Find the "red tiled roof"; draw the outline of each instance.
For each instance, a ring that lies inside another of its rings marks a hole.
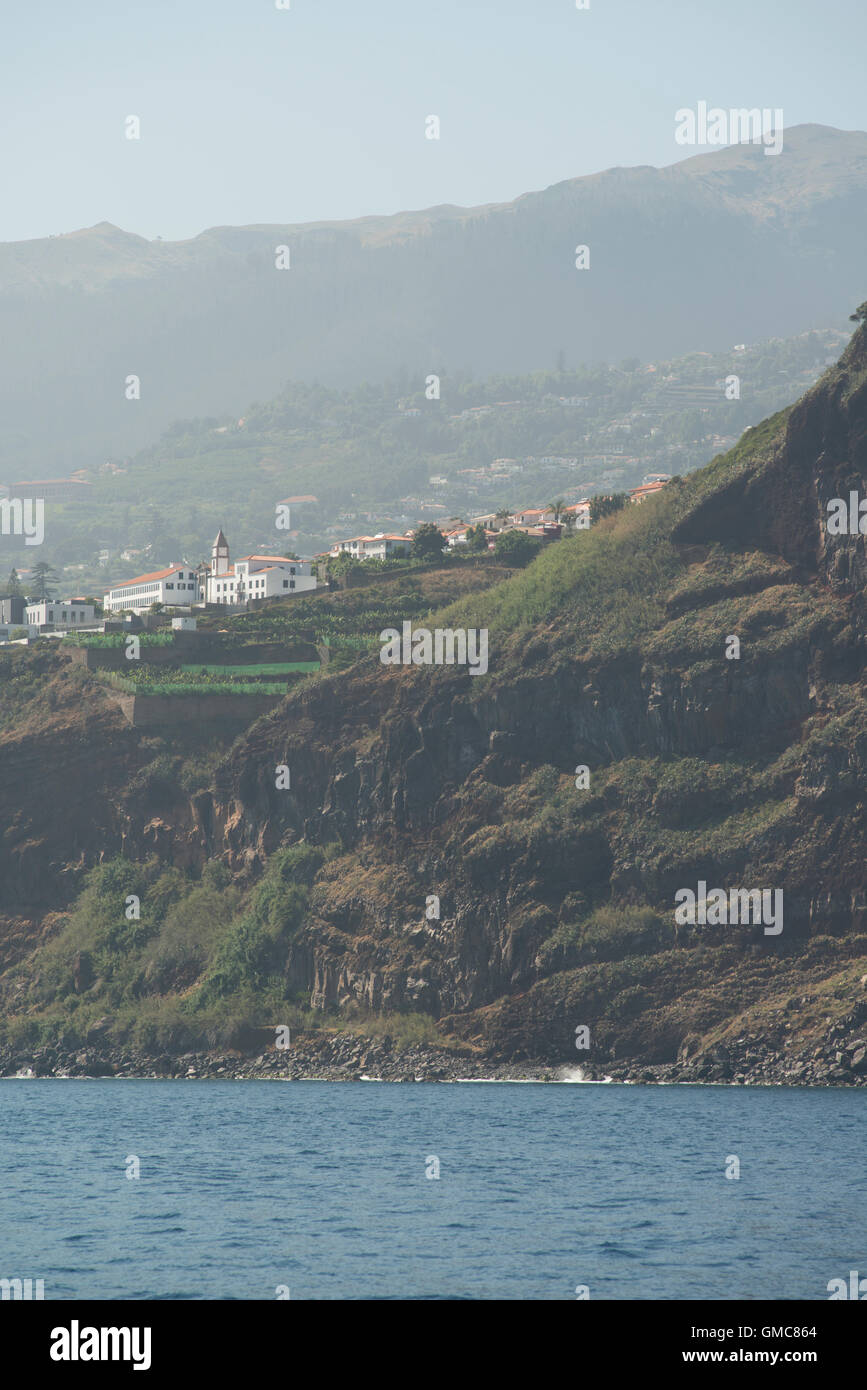
[[[91,486],[88,482],[79,478],[70,477],[66,478],[60,478],[33,480],[20,480],[12,484],[15,487],[38,487],[47,484],[51,485],[64,484],[62,485],[70,484],[82,486]]]
[[[282,564],[287,564],[298,563],[287,557],[283,557],[267,555],[257,555],[254,554],[241,557],[236,561],[236,564],[243,561],[258,561]]]
[[[110,590],[144,583],[164,579],[177,572],[188,567],[184,565],[174,565],[169,568],[135,577],[110,586]]]
[[[666,483],[662,481],[640,486],[635,488],[630,491],[630,496],[634,497],[648,494],[660,490],[666,486]]]
[[[384,534],[378,536],[366,535],[359,536],[333,543],[336,545],[346,545],[360,542],[365,543],[384,540],[395,540],[410,543],[412,538],[406,535],[398,534]]]

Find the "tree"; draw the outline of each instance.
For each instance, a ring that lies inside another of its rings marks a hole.
[[[351,569],[358,568],[360,564],[359,560],[347,552],[342,551],[336,556],[329,556],[326,562],[326,571],[330,578],[338,579]]]
[[[425,560],[440,558],[445,544],[443,535],[434,523],[428,522],[419,526],[413,534],[412,541],[412,553],[414,558]]]
[[[13,566],[7,582],[6,590],[7,596],[21,597],[23,593],[17,571]]]
[[[854,313],[850,315],[850,321],[857,322],[867,321],[867,301],[865,301],[856,309]]]
[[[619,493],[608,496],[596,496],[590,500],[590,519],[592,524],[605,517],[613,514],[622,509],[626,504],[628,494]]]
[[[34,592],[37,599],[42,601],[51,597],[50,591],[58,579],[57,573],[47,562],[41,561],[34,568]]]
[[[470,551],[477,552],[482,551],[487,549],[487,534],[483,523],[478,523],[476,526],[470,527],[467,533],[467,547]]]
[[[496,538],[494,549],[495,556],[506,563],[517,565],[525,565],[538,554],[539,543],[522,531],[513,529],[503,532]]]
[[[497,510],[495,514],[495,520],[504,524],[508,522],[512,513],[509,508],[504,507]]]
[[[548,507],[554,514],[554,518],[555,522],[560,522],[561,515],[565,508],[566,502],[565,498],[560,497],[548,503]]]

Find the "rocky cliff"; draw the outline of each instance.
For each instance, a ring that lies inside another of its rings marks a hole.
[[[443,616],[442,625],[489,627],[492,656],[487,676],[435,666],[391,669],[372,659],[343,678],[304,689],[236,745],[199,811],[203,839],[235,872],[256,873],[276,847],[298,838],[341,847],[318,878],[310,914],[287,948],[286,980],[321,1008],[424,1009],[443,1029],[517,1055],[564,1056],[584,1023],[602,1054],[674,1061],[686,1036],[745,1032],[752,1017],[782,1011],[784,1031],[820,1029],[834,989],[856,998],[867,962],[864,804],[867,770],[864,674],[864,535],[829,535],[827,503],[867,489],[867,340],[861,328],[838,365],[794,408],[746,435],[737,449],[652,502],[557,547],[508,584]],[[786,919],[779,938],[751,926],[673,929],[675,893],[698,884],[782,889]],[[275,790],[273,767],[284,760],[292,769],[291,792]],[[589,788],[576,788],[575,768],[589,769]]]
[[[169,785],[136,791],[134,765],[142,744],[97,700],[85,727],[53,730],[49,744],[15,735],[14,764],[28,787],[44,776],[47,746],[64,772],[40,819],[4,794],[11,817],[27,815],[31,845],[6,833],[4,871],[19,887],[6,903],[63,907],[63,866],[122,850],[126,863],[182,870],[191,881],[219,866],[223,894],[254,905],[242,928],[233,925],[174,977],[160,954],[161,918],[127,949],[142,967],[112,996],[110,963],[78,992],[101,1007],[174,991],[183,1010],[256,981],[338,1028],[372,1017],[424,1016],[440,1040],[480,1057],[575,1063],[597,1072],[735,1079],[857,1080],[867,1074],[863,1038],[867,996],[865,536],[828,530],[829,502],[867,494],[867,334],[861,326],[842,359],[802,401],[743,437],[736,449],[655,497],[550,547],[525,571],[430,618],[429,626],[489,630],[489,671],[475,676],[461,666],[385,666],[375,653],[342,673],[308,681],[237,740],[197,791]],[[760,922],[710,925],[676,920],[678,893],[711,889],[782,892],[784,912],[779,933]],[[4,986],[7,1013],[45,1006],[33,983],[41,968],[35,927],[32,956]],[[78,780],[87,815],[71,818],[68,779]],[[183,906],[165,920],[183,936]]]

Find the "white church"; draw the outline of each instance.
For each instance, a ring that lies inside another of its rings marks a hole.
[[[132,578],[110,589],[104,597],[105,612],[120,611],[146,612],[155,601],[169,607],[189,607],[196,602],[241,606],[252,600],[287,596],[304,591],[316,590],[317,582],[310,563],[279,556],[247,555],[231,563],[228,543],[221,528],[213,544],[211,564],[204,563],[195,570],[184,562],[176,563],[162,570]]]
[[[247,555],[231,563],[228,543],[221,528],[213,544],[211,564],[198,567],[198,600],[210,603],[241,605],[251,600],[282,596],[286,597],[297,592],[315,590],[317,583],[310,563],[277,556]]]

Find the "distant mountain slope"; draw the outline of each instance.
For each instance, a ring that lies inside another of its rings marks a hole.
[[[678,354],[826,325],[858,296],[867,208],[867,134],[803,125],[788,131],[780,157],[766,157],[761,147],[737,146],[664,168],[617,169],[561,183],[506,203],[471,209],[444,207],[352,222],[212,229],[185,243],[150,242],[105,223],[66,236],[0,246],[0,474],[17,469],[51,473],[149,443],[172,419],[235,410],[278,391],[288,378],[345,385],[385,377],[404,367],[414,379],[444,368],[468,367],[480,375],[553,366],[562,352],[569,363]],[[141,400],[126,401],[123,382],[131,373],[141,378]],[[575,270],[575,247],[590,245],[590,270]],[[275,269],[275,249],[290,247],[291,270]]]

